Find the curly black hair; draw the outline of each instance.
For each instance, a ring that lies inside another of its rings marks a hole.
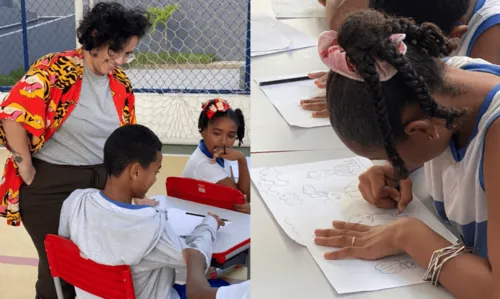
[[[240,145],[243,144],[243,139],[245,135],[245,122],[243,114],[241,109],[233,109],[231,108],[224,112],[218,111],[209,119],[207,115],[207,111],[210,107],[216,103],[216,98],[207,102],[206,106],[202,107],[202,111],[200,114],[198,122],[198,128],[200,133],[208,127],[209,123],[223,117],[227,117],[232,120],[236,123],[238,127],[237,134],[237,139],[239,142],[238,146],[242,146]]]
[[[127,8],[116,2],[100,2],[94,6],[91,10],[87,11],[84,17],[80,22],[77,32],[77,37],[80,44],[82,44],[84,50],[90,51],[94,49],[98,49],[106,45],[113,51],[117,52],[121,51],[130,38],[134,36],[141,38],[145,35],[151,26],[148,15],[142,8]]]
[[[467,13],[470,2],[469,0],[369,0],[369,7],[374,9],[381,10],[387,14],[400,17],[413,18],[417,24],[428,22],[436,24],[448,36],[456,25],[458,20]]]
[[[448,91],[452,88],[446,85],[444,79],[444,63],[438,58],[447,55],[459,45],[456,41],[445,38],[440,30],[435,24],[427,23],[418,26],[411,19],[390,17],[374,10],[357,11],[348,16],[342,25],[338,35],[338,43],[346,52],[348,58],[365,82],[354,81],[336,73],[330,72],[327,84],[327,100],[331,123],[335,131],[341,138],[353,141],[364,147],[383,146],[390,161],[400,178],[406,178],[409,173],[396,149],[396,143],[407,138],[402,121],[402,112],[405,107],[412,105],[420,106],[424,116],[445,119],[448,128],[453,128],[457,118],[463,114],[462,110],[444,108],[434,101],[432,93],[439,91]],[[375,60],[387,61],[397,69],[397,75],[385,82],[380,82],[375,66]],[[406,34],[405,42],[408,47],[407,53],[403,56],[389,39],[391,34],[402,33]],[[367,100],[372,102],[367,107]]]

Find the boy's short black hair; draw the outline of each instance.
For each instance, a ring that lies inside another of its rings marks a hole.
[[[137,125],[128,125],[118,128],[110,135],[105,143],[104,150],[104,164],[109,176],[118,176],[122,174],[126,167],[132,163],[139,163],[143,168],[147,168],[152,163],[156,160],[157,153],[162,151],[162,143],[155,133],[145,126],[136,124]]]
[[[82,44],[84,50],[90,51],[108,45],[110,49],[116,52],[120,51],[133,35],[141,38],[145,35],[151,26],[147,12],[140,8],[128,8],[116,2],[100,2],[87,12],[79,25],[77,32],[77,37],[80,44]]]
[[[469,7],[470,0],[369,0],[369,7],[375,9],[380,10],[390,15],[414,19],[417,24],[428,22],[436,24],[446,35],[450,34],[460,18],[465,15]]]

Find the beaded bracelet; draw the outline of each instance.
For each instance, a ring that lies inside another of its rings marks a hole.
[[[445,263],[451,259],[464,253],[467,253],[473,251],[468,247],[461,244],[457,244],[434,251],[429,262],[428,268],[424,275],[423,280],[426,281],[430,281],[433,285],[438,286],[440,282],[438,282],[442,267]]]

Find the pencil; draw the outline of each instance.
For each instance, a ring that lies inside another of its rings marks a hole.
[[[201,217],[205,217],[207,215],[195,214],[197,213],[186,212],[187,215],[189,215]],[[221,218],[222,221],[227,222],[229,221],[226,219]]]
[[[224,144],[223,150],[224,150],[223,154],[227,154],[226,151],[226,147]]]
[[[271,80],[272,81],[259,82],[259,86],[263,86],[270,85],[288,83],[300,81],[311,80],[313,80],[307,76],[300,76],[302,77],[287,78],[283,79]]]

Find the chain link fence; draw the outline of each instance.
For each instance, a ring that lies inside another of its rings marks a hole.
[[[123,67],[131,80],[136,93],[138,121],[152,128],[160,137],[164,143],[182,143],[195,144],[200,135],[195,128],[202,101],[219,96],[228,100],[234,107],[242,108],[248,119],[249,113],[250,75],[250,0],[116,0],[127,7],[141,6],[149,12],[153,26],[151,30],[141,41],[136,50],[136,60]],[[48,53],[62,51],[76,48],[76,35],[75,16],[79,10],[86,11],[99,0],[0,0],[0,91],[6,92],[19,80],[30,65],[40,57]],[[247,137],[251,133],[247,129]],[[250,142],[246,139],[247,147]]]

